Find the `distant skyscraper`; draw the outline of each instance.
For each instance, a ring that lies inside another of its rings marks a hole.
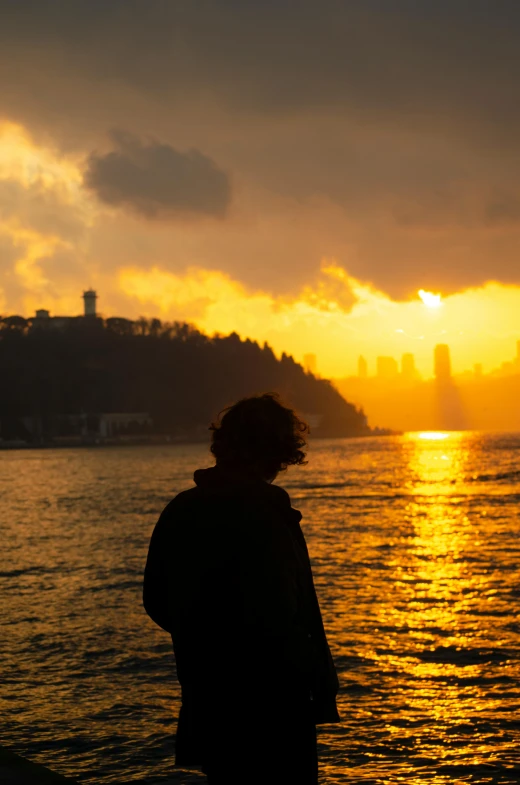
[[[358,378],[366,379],[368,375],[368,367],[366,359],[360,355],[358,359]]]
[[[84,316],[96,316],[96,307],[97,293],[93,290],[87,290],[83,292],[84,306]]]
[[[310,353],[304,355],[303,360],[304,368],[306,372],[311,374],[316,375],[317,371],[317,359],[315,354]]]
[[[404,379],[412,380],[412,379],[416,378],[417,374],[415,366],[415,362],[414,355],[410,353],[406,353],[402,355],[401,364],[401,374]]]
[[[435,346],[434,353],[434,374],[436,379],[445,381],[451,379],[451,363],[449,346],[445,344],[439,344]]]
[[[377,377],[381,379],[395,379],[398,375],[398,363],[393,357],[379,356],[376,361],[377,373]]]

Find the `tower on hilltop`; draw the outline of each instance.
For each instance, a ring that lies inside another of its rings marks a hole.
[[[96,291],[90,289],[83,292],[84,306],[84,317],[96,317],[96,305],[97,295]]]

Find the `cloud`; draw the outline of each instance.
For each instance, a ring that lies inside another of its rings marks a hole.
[[[192,266],[175,274],[157,265],[146,271],[132,266],[119,270],[120,291],[126,296],[135,316],[145,313],[148,317],[157,316],[165,320],[193,320],[208,333],[237,331],[240,335],[261,341],[267,340],[276,352],[289,351],[300,361],[306,353],[317,353],[319,373],[339,377],[354,374],[358,355],[363,354],[369,362],[370,374],[374,373],[378,354],[399,357],[406,352],[414,352],[418,369],[427,376],[433,375],[433,347],[439,343],[449,343],[456,373],[469,368],[476,362],[484,363],[486,371],[496,367],[502,359],[511,358],[516,351],[517,321],[515,316],[520,303],[520,287],[509,287],[493,284],[443,298],[439,309],[428,309],[417,296],[412,301],[396,303],[382,293],[345,274],[334,260],[324,260],[314,285],[303,289],[293,298],[274,297],[266,292],[250,290],[227,274]],[[324,299],[315,297],[317,291],[324,294]]]
[[[485,206],[485,220],[491,225],[516,224],[520,223],[520,190],[510,190],[498,190],[491,195]]]
[[[78,242],[86,230],[85,217],[78,206],[70,202],[64,188],[58,187],[50,188],[38,181],[26,186],[14,179],[0,179],[0,225],[9,223],[18,227],[22,230],[27,230],[44,235],[57,237],[66,242]]]
[[[83,183],[108,205],[125,207],[149,219],[166,219],[176,215],[189,213],[217,217],[224,217],[230,201],[231,191],[228,177],[211,159],[197,150],[179,152],[169,145],[153,141],[144,142],[132,134],[114,130],[111,136],[116,149],[106,154],[91,153],[88,160]]]
[[[19,250],[11,237],[4,234],[0,231],[0,315],[6,315],[12,312],[12,305],[19,302],[23,294],[23,287],[13,272],[13,268],[16,261],[19,256]]]
[[[308,342],[324,331],[334,330],[339,326],[347,335],[351,332],[348,322],[349,313],[359,302],[370,303],[375,299],[385,303],[385,297],[345,275],[333,260],[324,260],[313,287],[305,287],[293,298],[274,297],[267,292],[251,290],[225,273],[192,266],[175,274],[158,266],[145,270],[134,267],[121,268],[119,272],[120,288],[130,302],[139,303],[139,307],[168,319],[193,321],[208,333],[229,333],[233,331],[262,341],[262,330],[275,340],[277,350],[283,351],[283,340],[289,340],[288,335],[293,332],[292,341],[300,354]]]
[[[156,264],[175,273],[191,264],[224,272],[251,288],[289,297],[306,285],[313,286],[321,257],[335,257],[350,275],[377,286],[395,298],[410,298],[420,287],[451,292],[496,278],[505,282],[520,282],[520,108],[518,94],[520,6],[516,0],[396,0],[271,2],[202,0],[197,3],[167,3],[162,0],[85,0],[25,0],[24,4],[0,0],[0,64],[3,114],[26,125],[38,146],[57,148],[64,159],[87,160],[86,196],[97,216],[89,231],[92,269],[109,271],[131,263],[147,269]],[[105,149],[107,131],[115,126],[127,130],[115,137],[112,150]],[[49,226],[62,220],[60,204],[48,211]],[[203,233],[194,217],[226,216],[226,221],[205,221]],[[231,187],[226,172],[232,172],[233,210],[229,210]],[[191,186],[180,189],[180,171]],[[135,222],[132,213],[152,220]]]
[[[391,123],[393,127],[440,128],[461,134],[472,132],[466,143],[487,139],[491,131],[514,143],[520,122],[520,111],[516,97],[516,77],[520,64],[517,42],[520,13],[516,0],[437,0],[393,0],[392,4],[381,0],[343,3],[336,0],[260,3],[255,0],[203,0],[197,3],[166,3],[161,0],[75,0],[74,4],[53,0],[25,0],[24,4],[2,0],[2,47],[6,64],[18,83],[39,80],[35,65],[59,77],[45,85],[42,78],[43,94],[31,94],[32,105],[67,96],[73,101],[68,108],[76,113],[84,98],[95,113],[120,110],[126,88],[168,102],[171,117],[184,105],[217,103],[230,112],[260,116],[329,111],[353,117],[372,126]],[[116,84],[120,99],[109,106],[97,100]],[[91,94],[74,92],[74,80],[83,79]],[[9,89],[6,98],[12,107],[17,99]]]
[[[28,314],[51,303],[66,310],[78,297],[78,289],[84,279],[88,279],[85,267],[88,238],[95,216],[95,211],[81,188],[79,171],[73,164],[34,144],[24,130],[11,125],[0,125],[0,269],[1,273],[0,308]]]

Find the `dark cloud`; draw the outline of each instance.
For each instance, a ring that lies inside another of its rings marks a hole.
[[[58,300],[63,291],[78,291],[78,304],[79,306],[81,288],[90,287],[90,274],[83,254],[79,253],[77,249],[57,249],[51,254],[45,255],[38,259],[38,266],[42,271],[48,283],[45,288],[45,293]]]
[[[487,222],[492,226],[518,224],[520,223],[520,190],[510,190],[500,189],[491,195],[485,206],[484,217]]]
[[[102,147],[108,129],[118,125],[134,134],[119,137],[112,152],[96,153],[89,161],[85,182],[104,201],[156,218],[183,212],[222,216],[230,199],[226,171],[233,171],[233,213],[225,223],[206,222],[204,234],[178,220],[154,236],[146,223],[131,227],[123,213],[92,230],[98,258],[116,266],[122,246],[129,261],[139,232],[142,259],[180,268],[189,260],[206,267],[223,269],[246,283],[279,292],[310,282],[321,256],[336,256],[349,272],[400,298],[420,288],[453,290],[488,280],[519,281],[520,207],[520,104],[518,100],[520,9],[519,0],[268,0],[202,0],[196,3],[176,3],[165,0],[24,0],[23,4],[0,0],[0,61],[3,114],[26,124],[37,137],[75,154]],[[151,131],[162,142],[142,142]],[[194,148],[205,154],[177,152]]]
[[[332,110],[357,118],[361,122],[441,128],[471,134],[471,142],[495,133],[513,142],[520,126],[520,106],[517,100],[517,80],[520,68],[520,49],[517,44],[520,21],[520,6],[511,0],[391,0],[342,1],[262,2],[255,0],[202,0],[196,3],[173,3],[162,0],[77,0],[73,4],[55,0],[26,0],[22,3],[1,0],[2,28],[0,35],[4,63],[18,84],[37,78],[38,65],[59,78],[42,85],[45,101],[66,93],[76,106],[83,96],[73,92],[73,76],[86,78],[97,90],[105,91],[114,83],[169,101],[174,112],[180,104],[211,101],[241,113],[281,115]],[[38,103],[43,97],[33,91],[30,98]]]
[[[90,154],[83,183],[108,205],[127,207],[145,217],[156,219],[166,218],[179,213],[193,213],[221,217],[225,214],[230,200],[230,185],[227,175],[208,157],[197,150],[179,152],[169,145],[153,141],[144,142],[129,133],[118,131],[111,134],[116,149],[106,154]]]
[[[520,244],[520,227],[518,223],[496,226],[450,226],[404,225],[396,226],[387,219],[360,224],[354,233],[355,255],[347,248],[338,256],[349,272],[362,280],[368,280],[398,301],[413,297],[420,288],[450,294],[471,287],[477,287],[490,280],[510,284],[520,284],[520,269],[517,261]]]

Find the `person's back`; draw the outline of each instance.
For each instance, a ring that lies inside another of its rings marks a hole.
[[[201,765],[211,783],[317,783],[315,723],[339,721],[335,701],[338,684],[323,628],[298,511],[292,509],[287,493],[269,482],[290,463],[303,463],[304,427],[292,411],[282,406],[275,396],[267,395],[241,401],[226,412],[219,426],[214,428],[212,450],[218,462],[215,467],[195,472],[196,487],[180,494],[164,509],[152,537],[145,573],[144,606],[152,619],[171,634],[182,691],[182,702],[176,738],[176,765],[183,766]]]

